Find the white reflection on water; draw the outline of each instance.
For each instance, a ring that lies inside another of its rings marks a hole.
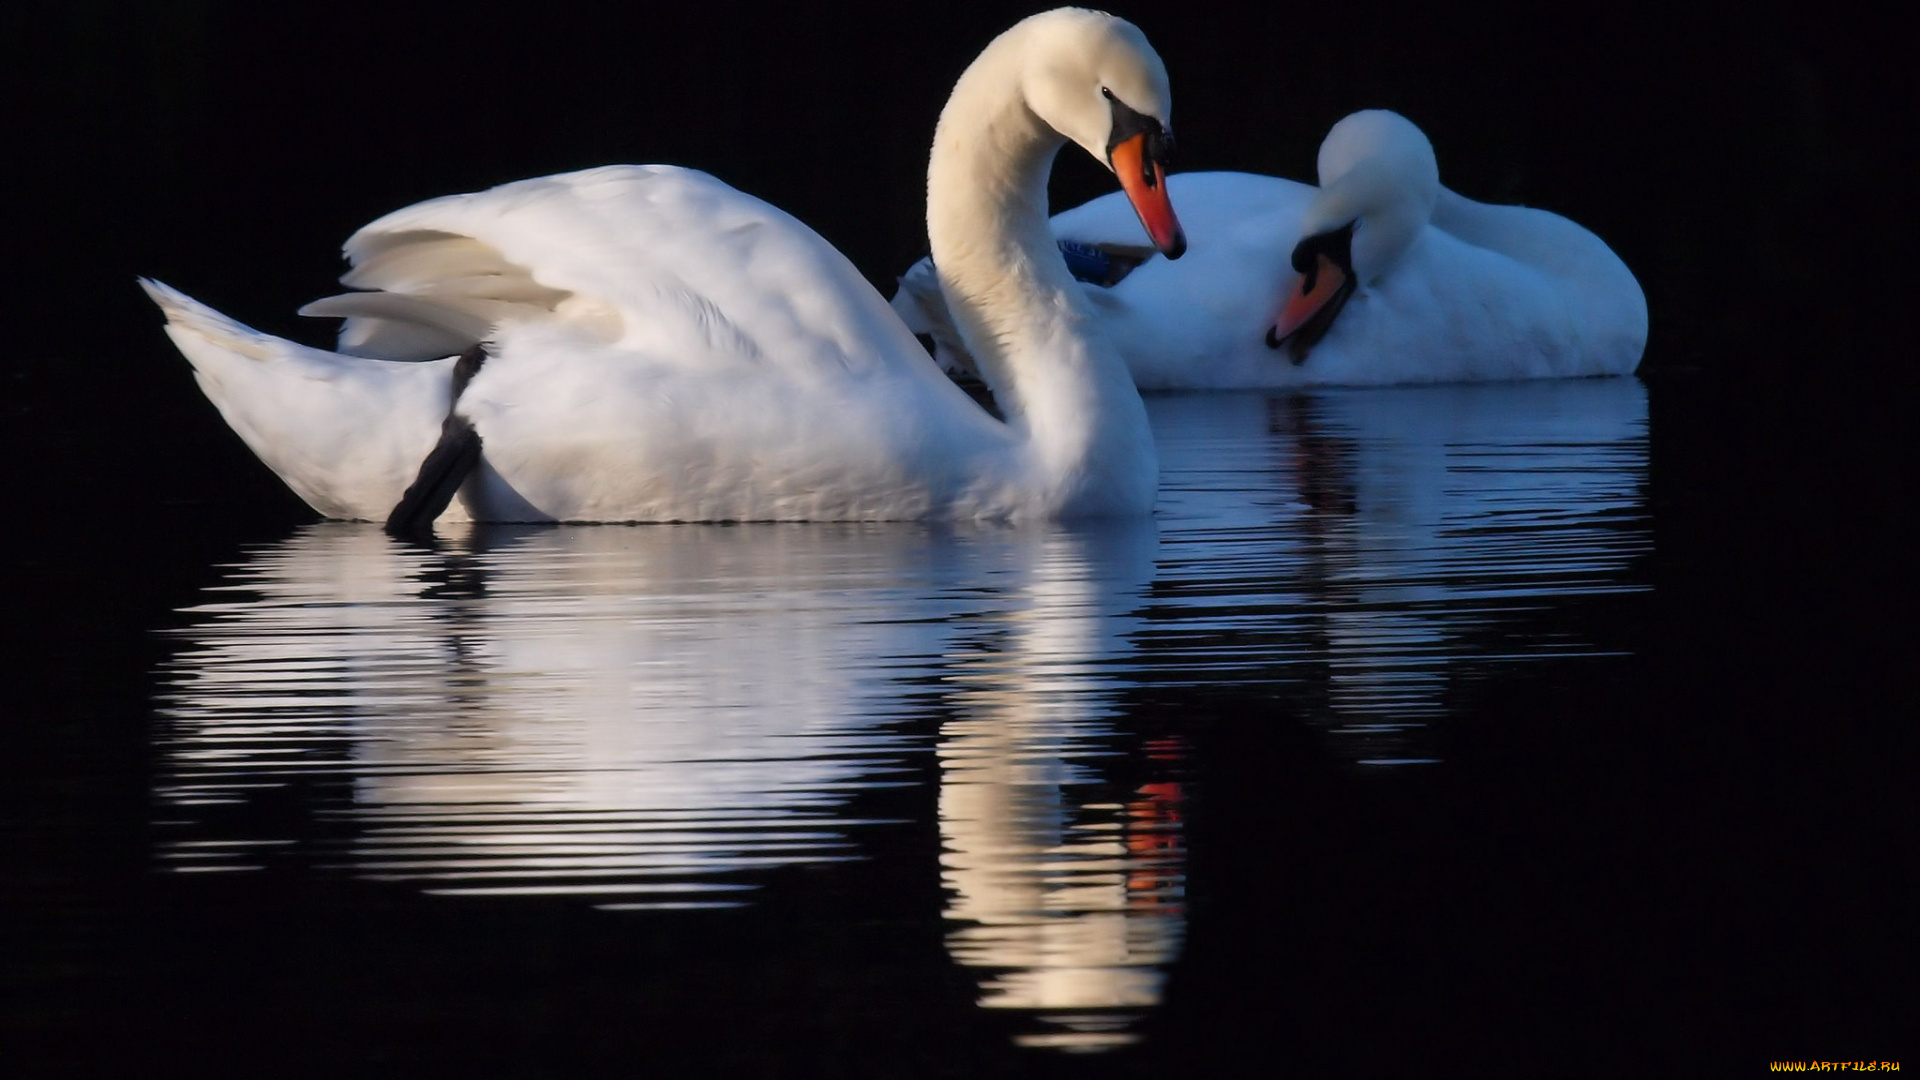
[[[1164,476],[1159,506],[1165,535],[1143,649],[1151,653],[1159,690],[1230,684],[1281,690],[1289,707],[1339,736],[1350,758],[1378,765],[1425,761],[1419,729],[1446,712],[1453,687],[1511,662],[1597,655],[1596,645],[1541,617],[1573,598],[1644,590],[1634,562],[1652,548],[1645,493],[1648,448],[1645,388],[1631,378],[1359,391],[1292,397],[1175,397],[1155,402],[1156,431],[1185,433],[1162,442]]]
[[[1165,973],[1184,937],[1182,851],[1178,831],[1178,786],[1148,783],[1123,802],[1089,801],[1101,784],[1100,761],[1117,690],[1128,672],[1110,661],[1124,657],[1139,620],[1133,616],[1153,575],[1153,535],[1110,531],[1059,543],[1018,604],[953,658],[953,718],[942,725],[939,758],[943,880],[949,891],[949,952],[963,965],[987,969],[982,1006],[1029,1012],[1048,1022],[1048,1029],[1017,1036],[1022,1043],[1076,1050],[1102,1049],[1134,1040],[1129,1029],[1140,1013],[1158,1002]]]
[[[1608,380],[1279,397],[1198,394],[1149,401],[1165,467],[1158,524],[1081,530],[824,525],[539,528],[478,533],[444,553],[397,545],[369,526],[319,525],[254,552],[195,608],[161,674],[158,795],[163,865],[180,871],[242,870],[295,859],[444,894],[565,896],[620,910],[739,904],[768,868],[856,857],[862,824],[847,808],[859,791],[908,782],[920,754],[936,753],[950,954],[982,977],[982,1005],[1029,1018],[1021,1042],[1074,1050],[1119,1045],[1157,1000],[1185,933],[1178,740],[1130,741],[1128,714],[1177,731],[1177,707],[1202,695],[1325,728],[1333,753],[1367,764],[1431,761],[1423,731],[1445,718],[1454,686],[1521,661],[1595,655],[1597,646],[1549,615],[1570,598],[1641,589],[1633,561],[1646,550],[1646,396],[1636,381]]]
[[[159,794],[173,807],[245,800],[252,785],[314,775],[351,781],[351,802],[323,809],[352,817],[351,838],[323,854],[368,877],[425,880],[433,891],[646,897],[634,903],[702,903],[716,873],[846,857],[845,791],[890,781],[905,739],[893,726],[909,706],[895,679],[939,659],[950,624],[982,604],[976,581],[1016,563],[1028,538],[1015,533],[963,535],[907,527],[787,526],[532,529],[484,534],[473,550],[450,556],[397,544],[369,526],[314,526],[253,555],[224,589],[236,598],[199,605],[165,693],[171,773]],[[243,845],[178,849],[200,866],[245,859]]]

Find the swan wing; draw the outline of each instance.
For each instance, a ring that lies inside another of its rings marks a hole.
[[[650,165],[607,167],[511,183],[480,192],[433,199],[389,214],[356,232],[344,247],[352,268],[342,282],[363,291],[309,305],[310,313],[346,316],[342,349],[362,352],[415,334],[431,355],[485,327],[542,320],[558,321],[587,338],[657,363],[703,366],[722,364],[774,365],[815,375],[868,372],[879,366],[926,365],[911,334],[852,265],[818,234],[781,210],[693,169]]]
[[[976,475],[1010,475],[1011,436],[942,375],[881,297],[837,250],[794,218],[703,173],[667,166],[619,166],[529,180],[417,204],[376,221],[349,238],[346,283],[362,290],[308,308],[348,318],[342,343],[363,348],[416,338],[425,347],[485,340],[489,358],[460,397],[458,409],[486,446],[476,481],[463,496],[476,516],[498,520],[720,520],[912,518],[1003,498],[971,491]]]

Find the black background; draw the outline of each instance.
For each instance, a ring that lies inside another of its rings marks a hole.
[[[1101,1067],[1217,1075],[1248,1053],[1317,1073],[1614,1067],[1760,1071],[1771,1057],[1899,1057],[1913,1011],[1909,805],[1890,740],[1915,715],[1900,630],[1912,621],[1905,555],[1907,312],[1912,221],[1903,142],[1916,96],[1907,34],[1830,7],[1475,6],[1122,4],[1162,53],[1173,79],[1180,167],[1309,176],[1320,135],[1349,110],[1390,106],[1428,131],[1446,184],[1472,197],[1545,206],[1592,227],[1622,255],[1647,289],[1659,590],[1641,619],[1653,645],[1622,682],[1506,691],[1462,729],[1479,766],[1387,791],[1322,768],[1284,727],[1252,734],[1196,703],[1188,730],[1212,801],[1194,822],[1195,934],[1146,1053]],[[169,1059],[315,1072],[460,1060],[520,1075],[701,1065],[745,1074],[950,1073],[1041,1067],[989,1031],[929,1030],[930,1017],[971,1017],[957,980],[901,1000],[885,972],[944,972],[935,934],[900,913],[936,910],[935,882],[846,882],[873,906],[869,924],[821,918],[812,938],[756,914],[609,955],[585,927],[329,893],[304,881],[185,901],[145,875],[145,673],[163,648],[147,631],[214,575],[155,575],[152,566],[207,565],[312,516],[225,430],[132,279],[153,275],[259,328],[321,342],[330,328],[291,313],[334,287],[338,244],[360,223],[425,197],[613,161],[700,166],[808,221],[883,289],[922,251],[925,148],[948,86],[981,45],[1031,7],[996,4],[682,5],[69,4],[0,13],[7,153],[5,451],[12,542],[7,591],[16,626],[13,750],[4,767],[11,934],[9,1028],[34,1063],[150,1069]],[[1324,823],[1305,848],[1248,851],[1236,822],[1291,815]],[[408,943],[387,968],[345,970],[326,944],[374,931]],[[705,983],[636,1000],[630,973],[698,956]],[[1110,190],[1111,177],[1069,150],[1055,174],[1058,207]],[[1279,912],[1250,911],[1265,877],[1306,865],[1318,875]],[[579,981],[573,996],[492,994],[501,971]],[[317,943],[264,972],[239,961],[303,931]],[[1544,707],[1566,714],[1544,746],[1503,722]],[[1531,756],[1589,762],[1578,776],[1530,772]],[[1207,936],[1268,921],[1271,939]]]

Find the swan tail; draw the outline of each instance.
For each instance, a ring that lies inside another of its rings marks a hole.
[[[194,369],[195,379],[226,421],[255,454],[317,512],[332,518],[383,520],[400,499],[419,462],[428,455],[451,399],[451,359],[424,362],[392,362],[349,356],[303,346],[248,327],[160,282],[141,278],[141,286],[167,318],[166,332]]]
[[[257,360],[272,359],[274,339],[226,316],[157,280],[140,278],[139,283],[148,296],[161,310],[168,321],[168,334],[177,341],[183,336],[227,352]],[[196,356],[189,354],[188,359],[198,367]]]

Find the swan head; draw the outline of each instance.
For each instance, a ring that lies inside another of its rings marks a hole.
[[[1171,98],[1165,66],[1139,29],[1127,21],[1102,12],[1065,8],[1030,17],[1019,26],[1025,44],[1021,88],[1028,106],[1039,119],[1112,169],[1155,246],[1169,258],[1178,258],[1186,248],[1185,238],[1166,192],[1165,178],[1172,148],[1170,125]]]
[[[1320,147],[1317,166],[1321,190],[1306,210],[1291,260],[1295,273],[1286,280],[1279,314],[1267,333],[1268,345],[1288,348],[1295,364],[1303,362],[1312,346],[1324,336],[1347,301],[1359,288],[1371,286],[1398,264],[1431,219],[1440,191],[1437,162],[1430,142],[1415,124],[1389,110],[1366,110],[1349,115],[1334,125]]]

